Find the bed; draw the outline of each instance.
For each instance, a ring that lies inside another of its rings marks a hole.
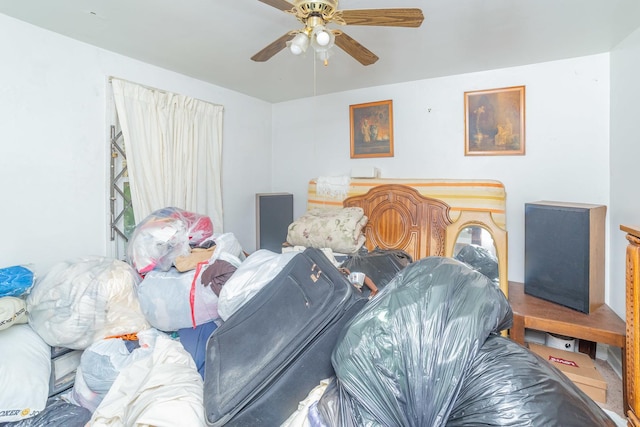
[[[431,256],[454,256],[463,232],[472,229],[476,235],[481,230],[485,230],[493,243],[499,269],[500,287],[506,296],[508,292],[506,210],[506,191],[502,182],[494,180],[416,179],[353,179],[339,191],[324,191],[318,184],[319,178],[314,178],[308,183],[307,210],[332,209],[343,207],[361,207],[369,220],[363,228],[366,249],[372,250],[376,248],[404,250],[415,260]]]

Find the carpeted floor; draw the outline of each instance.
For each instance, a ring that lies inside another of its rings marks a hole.
[[[607,402],[599,405],[617,414],[624,419],[623,409],[622,386],[622,380],[606,361],[599,359],[595,359],[596,368],[607,382]]]

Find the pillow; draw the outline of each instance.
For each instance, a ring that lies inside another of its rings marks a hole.
[[[25,300],[17,297],[0,297],[0,330],[6,329],[11,326],[17,324],[27,323],[27,313]]]
[[[287,242],[292,245],[319,248],[329,248],[336,252],[343,253],[355,253],[362,247],[365,241],[365,237],[362,231],[368,220],[361,207],[350,207],[335,209],[312,209],[288,226]]]
[[[51,347],[27,324],[20,324],[4,330],[0,331],[0,354],[2,358],[0,365],[0,416],[0,423],[17,421],[34,416],[45,408],[49,391],[49,384],[51,369]]]

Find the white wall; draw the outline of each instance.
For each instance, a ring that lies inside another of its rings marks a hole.
[[[612,306],[624,308],[625,304],[625,252],[627,243],[624,232],[619,229],[620,225],[640,226],[639,170],[640,152],[640,106],[638,102],[640,97],[640,29],[630,35],[611,52],[611,190],[611,281],[616,291],[611,294]]]
[[[0,14],[0,51],[2,55],[0,71],[0,184],[2,199],[0,213],[0,268],[20,264],[31,264],[38,274],[44,272],[54,263],[77,256],[109,254],[108,227],[108,91],[107,76],[115,76],[165,90],[192,96],[224,106],[223,193],[225,231],[233,231],[247,250],[255,249],[255,222],[254,193],[270,191],[271,185],[271,104],[84,44]]]
[[[377,87],[276,104],[274,108],[273,131],[274,191],[288,191],[294,193],[295,217],[304,212],[306,201],[306,183],[314,176],[348,174],[353,165],[373,165],[381,167],[383,177],[421,178],[483,178],[500,180],[505,184],[507,195],[507,226],[509,234],[509,280],[524,281],[524,203],[540,200],[566,201],[609,205],[609,54],[601,54],[560,61]],[[526,85],[526,156],[464,156],[464,91]],[[395,154],[393,158],[350,159],[349,105],[387,99],[393,100]],[[621,283],[615,283],[612,288],[615,295],[619,292]],[[623,312],[625,307],[615,306],[616,311]]]
[[[293,191],[296,217],[305,210],[307,181],[314,176],[348,174],[353,164],[380,166],[385,177],[446,178],[489,178],[504,181],[508,193],[509,279],[523,281],[524,203],[544,199],[607,204],[613,245],[611,285],[607,284],[607,299],[618,314],[624,314],[623,239],[619,223],[637,223],[638,199],[634,199],[633,160],[638,158],[637,134],[633,131],[638,109],[636,105],[639,38],[637,31],[612,53],[611,69],[612,129],[611,166],[609,160],[609,54],[605,54],[547,63],[365,89],[271,105],[253,98],[120,56],[0,15],[0,51],[4,55],[0,69],[0,186],[2,190],[0,267],[30,263],[41,273],[58,261],[76,256],[108,253],[108,205],[107,76],[114,76],[224,105],[223,195],[226,231],[234,232],[248,252],[255,249],[255,192]],[[511,86],[526,85],[526,156],[464,157],[463,91]],[[349,159],[349,105],[392,98],[394,110],[395,154],[393,158]]]

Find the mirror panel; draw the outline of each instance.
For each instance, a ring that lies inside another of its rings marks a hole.
[[[460,250],[467,245],[474,245],[479,246],[488,251],[492,255],[497,258],[496,248],[491,233],[487,230],[479,226],[473,226],[473,225],[464,228],[460,231],[455,243],[453,255],[454,257],[458,255]]]
[[[491,213],[487,211],[462,211],[459,218],[452,224],[447,227],[445,247],[445,256],[452,257],[457,254],[456,247],[461,248],[461,244],[475,241],[480,243],[480,246],[492,246],[498,261],[498,269],[499,285],[504,294],[508,297],[507,246],[507,232],[496,224],[493,220]]]

